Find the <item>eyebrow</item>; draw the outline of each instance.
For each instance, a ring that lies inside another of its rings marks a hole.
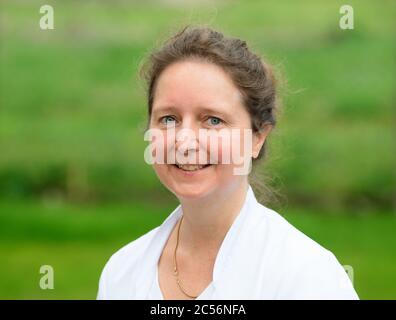
[[[155,115],[159,113],[163,113],[164,111],[164,113],[172,111],[177,111],[177,108],[176,108],[172,106],[165,106],[167,107],[162,107],[156,108],[156,109],[152,111],[152,115]]]
[[[178,109],[173,106],[167,106],[163,107],[159,107],[154,110],[153,109],[152,115],[155,115],[159,113],[163,113],[175,111],[178,111]],[[224,109],[219,110],[209,107],[198,107],[197,109],[202,112],[202,111],[205,112],[219,114],[227,115],[228,113],[227,111],[223,110]]]

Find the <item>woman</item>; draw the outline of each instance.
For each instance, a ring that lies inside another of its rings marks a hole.
[[[249,182],[249,170],[236,171],[246,162],[237,162],[234,157],[229,157],[236,149],[243,150],[243,159],[255,162],[265,154],[265,142],[271,130],[275,126],[276,98],[275,82],[270,67],[261,59],[250,51],[244,41],[228,38],[209,28],[200,27],[184,29],[172,37],[157,51],[153,53],[143,71],[148,83],[148,99],[149,129],[162,134],[151,149],[156,158],[162,150],[165,162],[153,161],[153,167],[160,180],[179,200],[180,204],[161,225],[123,247],[110,258],[102,273],[99,285],[98,299],[359,299],[346,273],[333,254],[296,229],[277,213],[258,202]],[[209,142],[200,133],[220,133],[240,132],[228,140],[219,135]],[[179,133],[183,130],[190,133],[180,138]],[[172,129],[177,138],[168,136]]]

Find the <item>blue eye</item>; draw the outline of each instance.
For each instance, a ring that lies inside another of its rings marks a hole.
[[[223,121],[219,118],[215,117],[211,117],[207,120],[209,120],[210,125],[216,126],[222,123]]]
[[[165,124],[166,125],[171,124],[169,123],[172,123],[167,120],[174,121],[176,120],[171,116],[165,116],[160,119],[161,123]]]

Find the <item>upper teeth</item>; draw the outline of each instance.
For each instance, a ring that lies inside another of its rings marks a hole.
[[[192,171],[201,169],[206,165],[193,165],[187,164],[183,165],[179,164],[176,164],[180,169],[188,171]]]

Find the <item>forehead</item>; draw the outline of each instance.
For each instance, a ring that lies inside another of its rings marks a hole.
[[[222,109],[228,109],[233,106],[240,104],[242,100],[240,92],[233,82],[230,76],[220,67],[214,64],[208,62],[194,61],[181,61],[173,64],[167,67],[161,74],[157,82],[154,98],[153,109],[170,106],[174,106],[180,108],[204,107]]]

